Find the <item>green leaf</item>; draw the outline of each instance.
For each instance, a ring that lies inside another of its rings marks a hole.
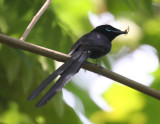
[[[33,76],[34,74],[33,67],[32,67],[24,61],[22,61],[21,65],[21,69],[20,80],[22,84],[23,90],[25,94],[27,93],[33,81]]]
[[[18,50],[5,46],[2,46],[2,49],[0,55],[1,56],[1,60],[0,60],[3,66],[4,66],[5,72],[6,72],[8,81],[10,84],[14,82],[17,77],[18,73],[20,69],[20,61],[21,61],[17,54],[17,52]]]
[[[64,104],[62,97],[62,91],[60,92],[55,96],[51,102],[53,102],[53,106],[56,113],[59,117],[61,117],[65,116],[64,113],[65,110],[63,109],[65,109]]]

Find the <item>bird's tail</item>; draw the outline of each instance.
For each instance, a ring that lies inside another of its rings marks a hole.
[[[54,96],[58,93],[71,78],[73,76],[78,72],[82,65],[87,59],[90,56],[90,52],[87,51],[83,51],[79,50],[81,51],[76,51],[70,59],[65,63],[61,66],[55,71],[44,80],[28,98],[28,100],[32,100],[36,98],[43,90],[44,89],[59,75],[60,75],[60,78],[58,80],[50,89],[36,105],[36,107],[39,107],[45,104]]]

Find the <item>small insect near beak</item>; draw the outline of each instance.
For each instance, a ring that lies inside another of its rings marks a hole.
[[[129,30],[129,25],[128,28],[124,31],[120,31],[122,30],[117,31],[118,34],[128,34]]]
[[[124,34],[128,34],[129,30],[130,30],[129,25],[128,27],[124,32]]]

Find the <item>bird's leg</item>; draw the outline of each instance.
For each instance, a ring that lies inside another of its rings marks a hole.
[[[96,60],[96,66],[100,65],[99,64],[99,62],[97,58]]]

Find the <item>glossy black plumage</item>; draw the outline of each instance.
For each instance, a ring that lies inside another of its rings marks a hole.
[[[73,46],[69,54],[70,56],[71,54],[71,58],[61,66],[44,80],[33,93],[29,96],[28,100],[32,100],[36,98],[43,90],[45,88],[59,75],[60,75],[60,77],[57,81],[50,89],[42,98],[36,105],[36,107],[40,107],[40,106],[44,105],[62,89],[68,81],[70,81],[72,77],[73,76],[77,73],[83,64],[87,59],[88,58],[96,59],[101,57],[107,54],[111,49],[111,41],[117,36],[121,34],[127,34],[128,32],[127,30],[123,31],[121,31],[109,25],[102,25],[97,27],[90,32],[81,37]]]

